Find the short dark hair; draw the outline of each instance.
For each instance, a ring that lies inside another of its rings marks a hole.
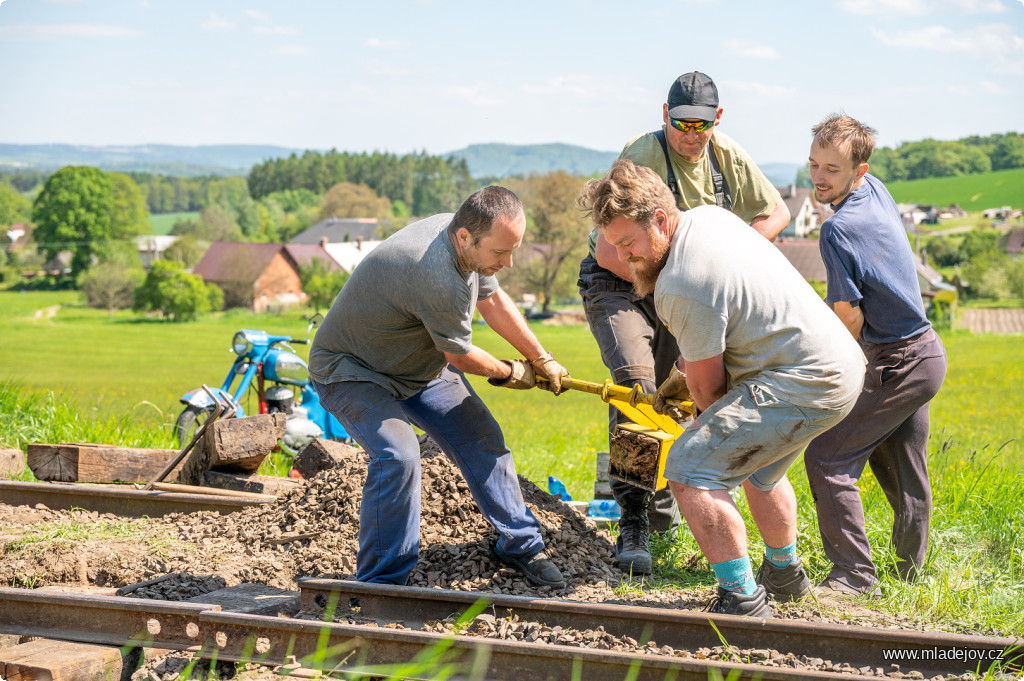
[[[494,185],[483,188],[471,195],[459,208],[448,227],[449,234],[453,235],[460,229],[465,228],[470,234],[475,245],[489,232],[496,221],[501,218],[515,219],[524,214],[522,203],[516,194],[504,187]]]
[[[876,130],[842,112],[830,114],[818,124],[812,127],[812,132],[814,139],[822,149],[839,148],[848,145],[852,161],[855,167],[867,162],[874,149]]]

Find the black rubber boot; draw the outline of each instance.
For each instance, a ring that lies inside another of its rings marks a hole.
[[[619,525],[619,534],[616,544],[616,555],[619,568],[624,572],[635,576],[652,574],[652,559],[649,547],[649,522],[646,503],[639,505],[630,503],[622,507]]]

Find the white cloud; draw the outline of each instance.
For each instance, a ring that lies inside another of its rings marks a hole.
[[[135,88],[155,90],[165,90],[181,88],[182,84],[181,82],[172,80],[146,80],[142,81],[136,81],[131,84]]]
[[[396,39],[381,39],[374,37],[364,40],[364,45],[371,48],[380,49],[400,49],[408,46],[407,42]]]
[[[792,88],[779,85],[774,85],[758,82],[730,80],[726,80],[722,82],[722,86],[730,90],[743,94],[753,95],[757,97],[776,98],[791,97],[795,95],[797,91]]]
[[[296,35],[300,32],[295,27],[275,26],[257,26],[253,28],[253,33],[261,35]]]
[[[853,14],[890,16],[899,15],[921,16],[938,12],[977,13],[994,13],[1007,11],[1006,7],[1001,0],[840,0],[838,5],[841,9]]]
[[[146,10],[148,10],[152,8],[152,4],[147,0],[141,0],[138,3],[139,8]]]
[[[314,53],[311,47],[304,45],[282,45],[272,51],[272,55],[285,56],[310,56]]]
[[[200,27],[204,30],[234,30],[236,27],[236,23],[226,19],[211,11],[207,19],[200,23]]]
[[[271,19],[268,13],[253,9],[245,10],[245,15],[258,22],[266,24],[271,24]]]
[[[966,31],[954,31],[943,26],[933,26],[895,34],[873,28],[872,32],[879,41],[888,46],[896,48],[926,50],[956,54],[964,54],[974,57],[991,59],[992,71],[1024,76],[1024,38],[1013,33],[1012,27],[1006,24],[981,25]]]
[[[780,55],[775,49],[769,46],[756,45],[742,40],[735,39],[723,42],[723,47],[734,56],[755,59],[778,59]]]
[[[502,105],[504,101],[501,97],[495,96],[493,92],[489,92],[489,86],[450,86],[443,89],[443,93],[452,99],[460,100],[465,103],[475,107],[486,108],[491,108]]]
[[[981,81],[979,84],[981,91],[987,94],[1000,95],[1012,94],[1009,90],[997,84],[987,81]]]
[[[23,24],[19,25],[0,26],[0,40],[19,41],[25,42],[81,38],[107,38],[130,37],[142,35],[142,31],[122,26],[91,24]]]
[[[374,76],[397,77],[408,75],[413,72],[409,68],[398,67],[376,59],[365,59],[360,62],[367,72]]]

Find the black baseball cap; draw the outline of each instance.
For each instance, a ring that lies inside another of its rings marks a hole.
[[[712,79],[704,73],[695,71],[683,75],[676,79],[670,88],[667,101],[669,117],[675,119],[698,119],[710,121],[716,119],[719,100],[717,88]]]

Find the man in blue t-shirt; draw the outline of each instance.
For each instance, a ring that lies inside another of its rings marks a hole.
[[[926,449],[929,426],[929,401],[937,394],[946,372],[946,350],[925,316],[913,256],[895,203],[882,183],[867,173],[875,130],[847,116],[834,113],[812,128],[814,136],[808,161],[817,201],[831,204],[836,213],[821,226],[820,249],[827,271],[827,302],[862,346],[868,361],[863,391],[852,412],[838,425],[811,442],[805,453],[805,464],[817,512],[824,550],[834,566],[815,592],[831,596],[879,594],[877,574],[866,535],[863,507],[856,483],[868,463],[894,511],[892,539],[899,578],[914,580],[926,557],[931,498]]]

